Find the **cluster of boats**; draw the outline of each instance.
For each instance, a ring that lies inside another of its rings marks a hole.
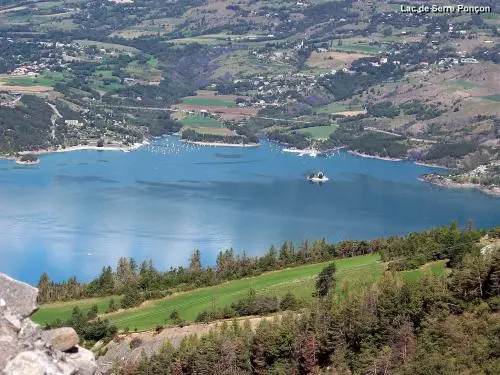
[[[297,156],[301,156],[308,155],[306,156],[316,157],[319,155],[321,155],[321,152],[315,149],[301,149],[289,148],[285,148],[284,147],[283,152],[295,153],[299,155]]]

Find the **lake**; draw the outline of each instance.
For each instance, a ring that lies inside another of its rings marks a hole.
[[[367,239],[410,232],[450,223],[453,219],[464,225],[471,221],[478,227],[488,227],[500,224],[500,199],[472,190],[450,190],[418,181],[419,175],[436,170],[406,162],[393,162],[357,157],[344,152],[327,158],[314,158],[282,152],[279,146],[265,142],[260,148],[203,147],[181,143],[175,136],[153,140],[152,144],[135,152],[99,151],[80,151],[42,155],[40,164],[32,166],[18,166],[12,161],[0,160],[0,271],[30,283],[36,283],[44,270],[52,278],[59,281],[74,275],[85,281],[95,277],[105,265],[115,265],[120,256],[134,257],[138,262],[152,258],[157,269],[166,270],[172,266],[185,265],[194,248],[201,250],[203,264],[214,264],[218,251],[229,247],[255,255],[263,254],[272,244],[278,245],[284,240],[300,241],[325,238],[331,241],[346,239]],[[321,185],[307,182],[305,178],[310,172],[322,170],[331,180]]]

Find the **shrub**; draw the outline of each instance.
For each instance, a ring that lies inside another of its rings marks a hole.
[[[142,339],[141,339],[138,337],[134,337],[130,342],[130,349],[134,349],[139,347],[142,343]]]
[[[288,310],[296,310],[299,308],[300,304],[295,295],[290,292],[288,292],[283,298],[280,303],[280,309],[285,311]]]

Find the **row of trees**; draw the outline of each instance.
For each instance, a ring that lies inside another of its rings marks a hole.
[[[273,320],[262,320],[255,329],[247,322],[223,323],[209,334],[200,338],[188,337],[176,349],[167,344],[160,352],[149,357],[144,356],[138,363],[118,364],[116,371],[121,375],[164,374],[228,374],[364,374],[392,374],[411,375],[464,373],[477,374],[495,374],[500,372],[500,249],[483,254],[473,247],[468,247],[462,263],[454,266],[449,277],[425,275],[417,280],[406,280],[388,272],[368,290],[360,291],[347,290],[341,298],[331,293],[316,301],[311,308],[299,314],[292,313]],[[317,292],[333,282],[334,266],[322,271],[325,280],[317,282]]]
[[[378,251],[382,240],[362,241],[343,241],[336,244],[331,244],[322,239],[314,242],[303,241],[298,248],[290,241],[285,241],[279,249],[272,245],[262,257],[249,257],[245,252],[236,255],[233,249],[227,249],[219,252],[214,266],[203,267],[201,263],[201,252],[197,249],[192,253],[188,268],[182,267],[172,268],[164,273],[155,268],[152,261],[143,261],[139,266],[134,259],[121,257],[114,271],[110,266],[104,267],[97,278],[86,284],[78,282],[75,277],[60,283],[51,280],[46,272],[42,275],[38,284],[40,303],[76,299],[95,296],[103,296],[119,294],[124,294],[127,299],[129,294],[141,293],[143,297],[158,298],[168,294],[172,289],[187,290],[203,286],[214,285],[229,280],[259,275],[263,272],[271,271],[299,265],[321,262],[333,259],[368,254]],[[138,304],[142,301],[137,298]]]
[[[323,239],[314,242],[304,241],[297,247],[290,241],[285,241],[278,249],[273,245],[261,257],[249,257],[246,253],[236,254],[233,249],[227,249],[219,252],[214,266],[203,266],[201,262],[201,252],[196,249],[191,256],[188,267],[178,267],[162,272],[155,268],[151,260],[139,264],[132,258],[120,258],[114,270],[110,266],[104,267],[97,278],[86,284],[80,283],[74,276],[67,281],[59,283],[51,280],[45,272],[38,283],[40,302],[46,302],[76,299],[87,297],[123,294],[138,304],[145,298],[161,298],[174,290],[189,290],[197,287],[214,285],[229,280],[255,276],[265,272],[296,266],[379,252],[385,261],[410,263],[403,268],[415,268],[428,261],[436,259],[449,258],[452,264],[459,264],[466,249],[473,245],[485,231],[468,228],[463,230],[454,224],[423,232],[366,241],[362,240],[348,240],[335,243],[329,243]],[[492,232],[492,236],[500,236],[500,231]],[[130,301],[125,307],[136,304]]]

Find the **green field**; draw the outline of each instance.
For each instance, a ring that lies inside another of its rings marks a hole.
[[[471,89],[478,88],[479,86],[471,82],[464,79],[456,79],[451,82],[451,89],[455,90],[460,89]]]
[[[310,133],[314,139],[324,139],[326,138],[338,128],[336,125],[331,125],[327,126],[322,126],[312,127],[300,129],[297,131],[303,134]]]
[[[283,295],[290,291],[303,300],[309,300],[313,291],[315,276],[329,263],[319,263],[266,273],[256,277],[231,281],[216,286],[197,289],[189,292],[175,294],[165,299],[153,301],[147,307],[135,308],[106,316],[121,329],[128,328],[142,330],[153,328],[158,325],[171,323],[169,317],[170,313],[174,310],[178,311],[182,319],[188,322],[194,321],[200,311],[211,308],[213,303],[218,307],[229,306],[247,294],[249,288],[253,288],[260,294]],[[367,255],[358,257],[348,258],[336,261],[338,278],[337,289],[341,291],[347,281],[351,287],[358,287],[371,284],[383,273],[383,264],[379,262],[379,255]],[[34,321],[41,324],[53,321],[58,318],[63,320],[70,317],[73,306],[77,304],[85,310],[89,310],[94,303],[98,305],[100,314],[107,309],[110,297],[43,305],[33,317]]]
[[[381,50],[385,50],[383,46],[372,46],[367,44],[359,43],[344,43],[343,45],[339,46],[338,45],[333,47],[334,50],[342,52],[357,52],[369,54],[376,54],[380,52]]]
[[[55,83],[64,79],[64,75],[62,73],[53,72],[49,73],[45,73],[37,77],[27,76],[17,76],[0,78],[0,80],[10,85],[21,86],[27,86],[25,87],[34,86],[39,86],[54,87]]]
[[[434,275],[443,275],[448,271],[445,267],[447,261],[438,261],[436,262],[428,263],[420,268],[420,269],[402,272],[398,273],[406,280],[417,280],[427,272],[429,272]]]
[[[221,124],[216,120],[210,117],[201,115],[199,114],[195,114],[193,115],[187,115],[183,118],[178,120],[182,123],[182,124],[187,126],[208,127],[220,127]]]
[[[62,302],[44,305],[32,316],[32,319],[39,324],[44,324],[49,323],[57,319],[61,319],[63,321],[68,320],[71,316],[72,311],[75,305],[78,305],[85,313],[90,310],[93,304],[97,304],[99,313],[103,313],[108,308],[110,299],[114,297],[115,303],[119,304],[120,297],[118,296],[110,297],[92,298],[76,301]]]
[[[144,306],[106,315],[109,320],[117,325],[119,329],[142,330],[150,329],[160,325],[171,324],[170,315],[173,310],[178,311],[182,319],[187,322],[193,322],[201,311],[211,309],[214,304],[216,308],[226,307],[246,296],[250,287],[254,288],[258,295],[284,295],[291,290],[300,299],[306,302],[311,300],[316,276],[329,262],[302,266],[266,273],[259,276],[226,282],[215,286],[196,289],[188,292],[176,293],[164,299],[151,301]],[[347,285],[352,290],[357,290],[368,287],[381,276],[385,267],[378,254],[367,255],[336,260],[337,270],[337,282],[336,291],[341,294]],[[86,312],[93,304],[97,304],[101,315],[107,308],[111,297],[106,297],[44,305],[33,317],[34,321],[41,324],[53,321],[58,318],[64,320],[70,317],[73,306],[77,304]],[[425,265],[419,270],[401,272],[402,277],[409,280],[417,279],[427,272],[438,275],[445,274],[445,262],[436,262]],[[120,298],[115,296],[115,302]]]
[[[193,36],[191,37],[189,36],[172,40],[175,42],[181,44],[199,43],[200,44],[214,44],[219,43],[222,41],[229,41],[230,36],[226,34],[204,34],[206,35]]]
[[[311,299],[315,277],[328,263],[321,263],[312,265],[302,266],[264,274],[257,277],[232,281],[211,287],[197,289],[187,293],[178,294],[163,300],[154,301],[150,306],[143,308],[138,308],[110,315],[109,319],[121,329],[128,327],[132,330],[136,328],[140,330],[150,329],[160,324],[167,324],[171,323],[169,316],[173,310],[177,310],[184,321],[193,322],[200,312],[212,308],[213,302],[217,308],[228,306],[242,298],[247,294],[249,288],[253,288],[260,294],[283,295],[292,290],[297,297],[306,300]],[[346,280],[353,287],[357,284],[370,284],[382,274],[383,265],[378,262],[379,255],[369,255],[336,261],[338,272],[338,290],[340,291]]]
[[[183,99],[183,103],[185,104],[192,105],[199,105],[227,107],[235,107],[236,105],[235,101],[234,100],[226,99],[220,99],[216,97],[212,98],[196,97],[188,97]]]
[[[358,111],[363,109],[364,108],[360,105],[340,103],[331,103],[329,104],[313,108],[313,113],[316,114],[331,114],[340,112],[351,111]]]
[[[77,40],[76,42],[81,45],[88,46],[95,46],[98,48],[103,48],[107,49],[123,51],[128,52],[139,52],[136,48],[119,44],[112,43],[108,43],[96,41],[83,39],[84,40]]]
[[[484,96],[481,98],[497,102],[500,102],[500,94],[494,94],[492,95]]]

